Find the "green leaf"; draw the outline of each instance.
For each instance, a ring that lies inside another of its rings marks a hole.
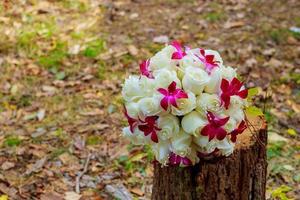
[[[139,161],[143,160],[141,159],[147,156],[147,153],[140,153],[136,155],[135,155],[131,158],[130,159],[131,162]]]
[[[292,136],[296,136],[297,134],[297,133],[294,129],[290,128],[287,130],[287,133]]]
[[[293,200],[289,198],[286,195],[286,193],[292,190],[292,188],[288,186],[284,185],[281,186],[272,191],[271,196],[274,198],[279,198],[281,200]]]
[[[20,145],[22,141],[20,141],[22,140],[18,138],[20,137],[14,136],[10,136],[6,138],[4,142],[4,145],[10,147],[12,147]]]
[[[250,100],[256,95],[258,94],[259,90],[259,88],[257,87],[253,87],[255,88],[250,88],[248,91],[248,97],[246,97]]]
[[[66,75],[65,72],[61,71],[62,72],[59,72],[55,74],[55,78],[58,80],[62,80],[65,79]]]
[[[258,116],[262,116],[264,115],[261,109],[255,106],[249,106],[251,107],[247,107],[245,111],[248,116],[256,116],[254,117]]]

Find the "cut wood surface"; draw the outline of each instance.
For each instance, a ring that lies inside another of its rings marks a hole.
[[[163,167],[158,163],[154,163],[154,178],[152,194],[152,200],[193,200],[197,199],[206,200],[261,200],[265,199],[266,171],[267,166],[266,157],[267,129],[267,125],[263,118],[257,118],[255,119],[249,119],[248,129],[243,134],[239,135],[234,153],[228,157],[216,157],[209,159],[201,159],[198,165],[190,167],[183,168],[171,166]]]

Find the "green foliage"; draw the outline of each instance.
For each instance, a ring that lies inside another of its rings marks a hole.
[[[54,159],[66,152],[68,152],[68,149],[66,148],[56,148],[58,149],[54,149],[51,153],[50,155],[50,159]]]
[[[86,142],[87,145],[97,145],[101,143],[102,142],[102,138],[99,136],[95,135],[91,135],[87,137]]]
[[[247,107],[245,111],[248,116],[254,116],[254,117],[258,116],[262,116],[264,115],[261,109],[255,106],[250,106],[248,107]]]
[[[18,136],[10,135],[12,136],[7,136],[9,137],[5,138],[4,145],[9,147],[13,147],[18,146],[20,145],[22,141],[21,140]]]
[[[57,42],[55,48],[47,53],[43,56],[38,59],[38,63],[43,67],[49,69],[54,68],[52,69],[56,70],[60,67],[59,66],[63,60],[67,55],[66,48],[66,44],[61,42]]]
[[[287,143],[283,142],[277,142],[275,143],[269,144],[267,150],[267,155],[268,159],[272,159],[272,158],[281,156],[282,154],[282,152],[284,145]]]
[[[300,33],[291,31],[288,29],[282,28],[278,28],[280,29],[274,29],[269,32],[269,35],[272,40],[278,44],[285,42],[289,36],[293,37],[298,40],[300,40]]]
[[[28,56],[33,56],[38,49],[38,47],[35,41],[37,37],[37,33],[35,31],[31,30],[29,31],[23,30],[22,32],[21,30],[17,37],[17,48],[20,52],[20,50],[24,50],[25,52]]]
[[[296,136],[297,134],[297,133],[294,129],[290,128],[288,130],[287,128],[287,133],[292,136]]]
[[[101,39],[97,39],[88,43],[86,48],[83,52],[83,55],[90,58],[94,58],[96,57],[106,49],[106,44],[105,40]]]
[[[251,99],[258,94],[259,90],[258,87],[253,87],[255,88],[250,88],[248,91],[248,97],[246,98]]]
[[[51,20],[44,22],[35,23],[34,25],[34,29],[37,33],[39,35],[43,38],[48,38],[48,39],[52,37],[55,32],[57,28],[56,27],[55,19],[51,19]]]
[[[273,190],[271,194],[272,198],[277,198],[281,200],[293,200],[291,199],[286,196],[286,193],[292,190],[292,188],[288,186],[284,185],[283,185],[279,187],[274,190]]]
[[[211,22],[216,22],[220,20],[224,17],[223,13],[219,12],[209,12],[211,13],[207,13],[204,17],[205,19]]]
[[[87,4],[81,1],[75,0],[63,0],[63,6],[68,9],[76,10],[80,12],[84,12],[88,10],[88,8],[89,8]]]
[[[99,80],[104,80],[106,77],[106,63],[103,61],[99,61],[98,71],[97,74],[97,78],[101,79]]]

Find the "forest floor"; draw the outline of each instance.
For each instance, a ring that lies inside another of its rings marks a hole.
[[[290,27],[300,27],[300,2],[296,0],[256,1],[239,0],[221,1],[181,0],[118,0],[114,1],[92,0],[18,0],[14,1],[6,0],[0,2],[0,194],[0,198],[8,195],[10,199],[75,200],[80,198],[93,200],[114,199],[111,195],[128,191],[137,199],[148,199],[151,192],[151,178],[154,172],[150,163],[151,155],[149,149],[131,145],[121,137],[121,129],[126,123],[122,113],[121,84],[130,73],[137,73],[140,60],[148,58],[161,48],[166,41],[176,39],[194,47],[199,46],[220,51],[226,65],[235,66],[246,81],[248,87],[258,87],[257,105],[265,109],[265,114],[269,127],[267,199],[299,199],[300,192],[300,30]],[[79,186],[80,195],[76,194],[74,189]],[[88,161],[85,173],[80,175]],[[80,177],[80,182],[76,181],[76,177]]]

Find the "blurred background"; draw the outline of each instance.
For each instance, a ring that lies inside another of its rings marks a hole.
[[[300,0],[267,0],[263,1],[231,0],[208,1],[194,0],[51,0],[1,0],[0,5],[0,198],[19,199],[66,200],[87,199],[149,199],[151,192],[151,179],[153,175],[151,160],[153,156],[149,149],[131,145],[121,137],[121,129],[126,123],[122,113],[121,85],[125,77],[132,73],[138,73],[138,63],[142,60],[150,57],[167,43],[175,39],[191,46],[218,50],[227,65],[236,67],[249,87],[257,87],[256,105],[265,110],[265,116],[269,124],[267,199],[278,199],[282,200],[299,199],[300,193],[300,65]],[[86,171],[84,166],[88,162]]]

